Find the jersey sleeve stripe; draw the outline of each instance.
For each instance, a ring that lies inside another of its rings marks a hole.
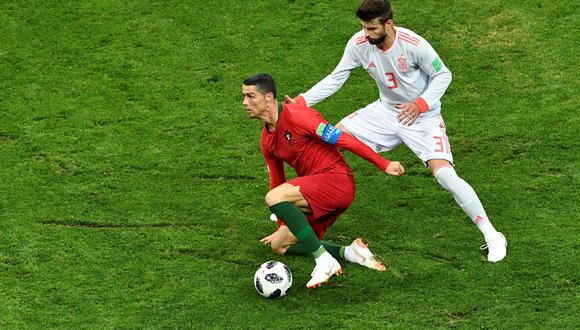
[[[418,43],[421,41],[417,38],[402,31],[400,31],[400,35],[406,37],[407,37],[407,39],[414,41]]]
[[[408,37],[401,35],[400,34],[399,39],[415,46],[416,46],[420,43],[417,41],[415,41],[411,39],[408,39]]]
[[[356,39],[355,40],[356,45],[358,45],[368,42],[368,40],[363,36],[364,37],[360,37]]]

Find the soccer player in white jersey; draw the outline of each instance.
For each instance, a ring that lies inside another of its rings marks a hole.
[[[347,44],[342,58],[334,71],[306,92],[298,96],[309,106],[319,103],[340,89],[355,68],[362,67],[373,77],[379,90],[379,99],[343,119],[336,127],[356,137],[379,153],[393,149],[402,143],[406,144],[430,169],[440,185],[451,193],[458,204],[477,226],[482,233],[486,242],[481,248],[488,250],[487,259],[493,263],[501,260],[507,255],[507,241],[504,235],[496,230],[490,221],[477,195],[471,186],[457,175],[453,165],[453,159],[441,112],[440,100],[452,79],[450,72],[431,45],[423,38],[411,30],[394,25],[392,8],[389,0],[364,0],[356,12],[364,29],[353,35]],[[287,96],[285,101],[292,103],[297,101]]]

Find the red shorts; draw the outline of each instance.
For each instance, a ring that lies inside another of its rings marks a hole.
[[[300,187],[300,191],[307,201],[313,212],[306,214],[307,219],[316,235],[321,239],[325,236],[326,231],[349,206],[353,203],[355,195],[355,183],[352,174],[331,172],[317,174],[300,177],[287,181],[287,183]],[[278,220],[279,225],[283,224]]]

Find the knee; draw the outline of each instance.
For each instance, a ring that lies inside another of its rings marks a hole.
[[[451,192],[455,195],[463,191],[472,190],[471,186],[460,177],[459,177],[454,169],[450,167],[441,167],[435,174],[436,179],[442,187]]]
[[[435,168],[433,171],[434,176],[440,185],[447,190],[449,190],[451,185],[457,176],[455,171],[452,167],[442,166],[441,167]]]
[[[268,206],[271,206],[284,201],[288,201],[289,197],[288,188],[283,185],[269,191],[266,195],[265,197],[265,201]]]
[[[276,190],[271,190],[266,194],[265,199],[265,203],[269,206],[271,206],[278,203],[282,201],[281,194]]]

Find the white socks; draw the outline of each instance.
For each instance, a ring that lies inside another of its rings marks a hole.
[[[315,258],[316,265],[322,262],[325,263],[333,262],[331,261],[336,259],[332,255],[326,251],[319,255],[321,256]]]
[[[485,211],[477,195],[471,186],[457,175],[454,169],[450,167],[441,167],[436,171],[435,176],[440,185],[451,193],[458,204],[477,226],[484,236],[485,240],[488,241],[496,237],[497,232],[489,220]]]

